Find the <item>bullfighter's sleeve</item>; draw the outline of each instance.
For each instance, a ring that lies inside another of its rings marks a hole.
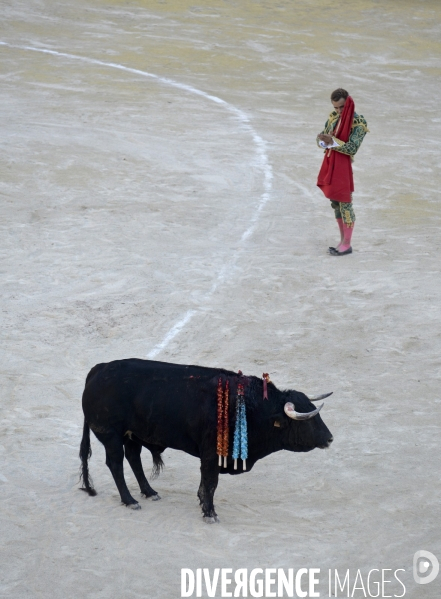
[[[320,133],[319,135],[325,133],[325,134],[329,134],[330,126],[330,119],[328,119],[325,124],[324,128]],[[316,140],[317,146],[321,149],[323,149],[323,147],[320,143],[320,141],[317,136]]]
[[[356,154],[365,136],[368,131],[367,124],[366,120],[360,115],[354,119],[353,126],[349,140],[346,143],[342,141],[335,137],[333,137],[334,141],[338,144],[338,147],[335,147],[335,151],[348,155],[352,157]]]

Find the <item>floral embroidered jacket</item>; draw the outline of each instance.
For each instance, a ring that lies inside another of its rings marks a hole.
[[[367,132],[369,132],[366,121],[363,116],[354,112],[354,116],[350,138],[346,143],[333,136],[334,141],[337,145],[333,149],[339,152],[350,156],[352,161],[354,156],[358,150]],[[332,111],[326,123],[322,133],[332,135],[339,118],[338,112]],[[317,144],[320,148],[319,141],[317,137]]]

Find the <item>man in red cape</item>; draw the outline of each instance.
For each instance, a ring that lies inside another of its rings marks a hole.
[[[355,215],[352,204],[352,193],[354,189],[352,166],[353,157],[359,148],[368,129],[366,121],[363,116],[356,113],[353,99],[346,90],[340,88],[331,93],[331,99],[334,109],[327,121],[324,129],[317,137],[317,142],[320,147],[325,149],[325,154],[318,178],[317,184],[322,190],[324,194],[331,202],[340,231],[340,243],[335,247],[330,247],[328,251],[332,256],[340,256],[352,253],[351,241],[355,220]]]

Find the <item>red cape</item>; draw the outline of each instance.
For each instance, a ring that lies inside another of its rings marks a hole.
[[[350,156],[338,152],[333,150],[327,150],[318,176],[317,186],[321,188],[325,196],[329,199],[339,202],[351,203],[351,195],[354,190],[353,176]],[[350,135],[353,121],[355,106],[352,97],[348,96],[345,103],[343,111],[334,131],[333,135],[343,142],[348,142]]]

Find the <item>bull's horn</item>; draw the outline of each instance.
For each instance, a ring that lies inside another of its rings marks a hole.
[[[332,392],[328,393],[309,397],[307,398],[312,402],[324,399],[328,397],[334,393]]]
[[[310,412],[306,413],[302,413],[296,412],[294,404],[290,402],[287,402],[284,407],[284,411],[287,416],[292,419],[297,420],[306,420],[312,418],[319,413],[322,408],[324,404],[322,404],[316,409]]]

